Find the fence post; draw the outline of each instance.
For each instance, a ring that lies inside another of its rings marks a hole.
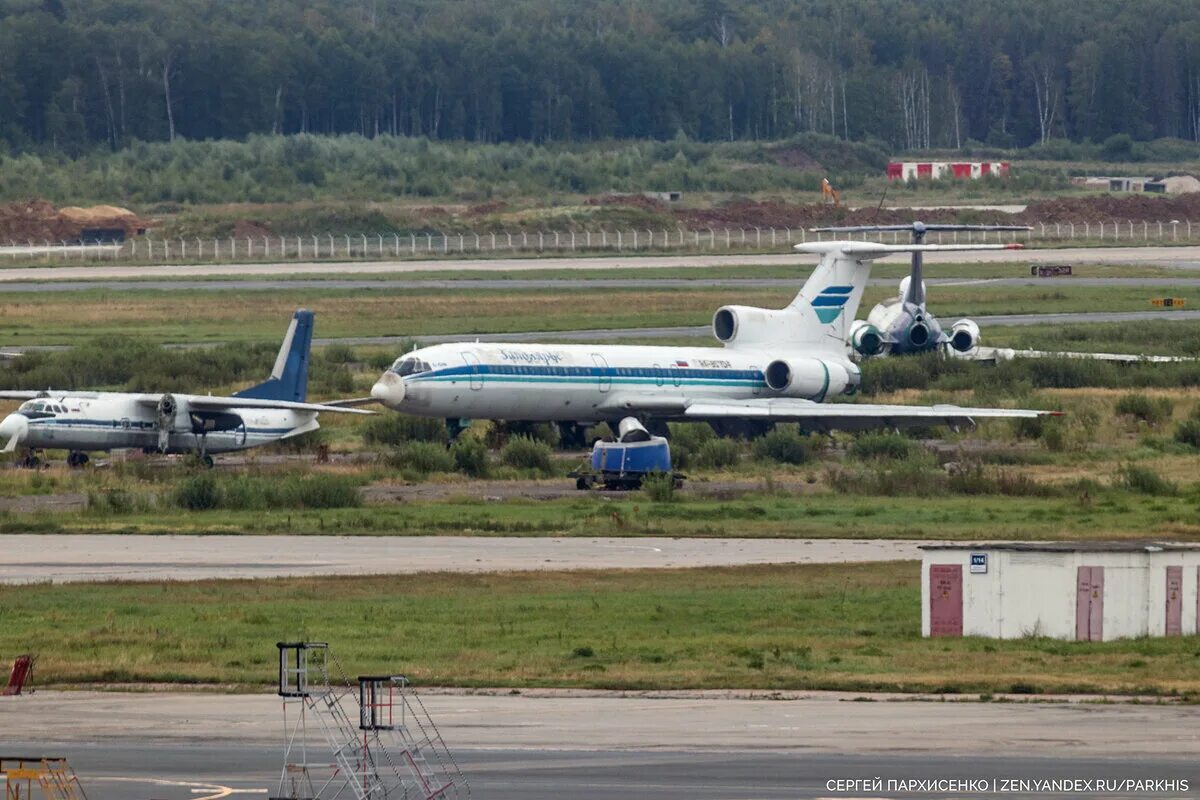
[[[1160,220],[1157,224],[1158,224],[1158,232],[1159,240],[1161,241],[1163,237],[1163,224]]]
[[[638,247],[638,232],[636,229],[632,231],[633,237],[633,248],[635,251]]]
[[[538,248],[539,252],[544,251],[544,234],[541,230],[538,233]]]
[[[623,243],[622,242],[622,234],[618,229],[617,234],[617,248],[619,251],[622,250]]]
[[[730,229],[726,228],[725,231],[725,245],[726,249],[730,249]]]
[[[571,243],[570,247],[572,252],[574,252],[576,248],[576,236],[575,231],[571,230]]]
[[[481,248],[480,237],[478,233],[474,233],[475,243],[475,252],[477,253],[481,252]]]

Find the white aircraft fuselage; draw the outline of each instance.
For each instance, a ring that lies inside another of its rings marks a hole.
[[[587,423],[635,418],[646,421],[689,420],[735,425],[794,421],[811,430],[969,423],[979,417],[1032,417],[1043,413],[1036,410],[823,402],[857,390],[862,378],[847,342],[873,259],[893,253],[932,249],[978,249],[995,245],[902,246],[842,241],[796,245],[797,250],[821,255],[821,260],[795,298],[782,310],[729,305],[717,309],[711,327],[720,347],[524,344],[458,342],[417,349],[400,357],[372,386],[372,398],[403,413],[454,420],[477,419]]]
[[[34,449],[64,449],[78,451],[104,451],[129,448],[175,453],[197,451],[203,442],[206,452],[215,453],[242,450],[317,429],[317,412],[236,406],[194,421],[189,409],[190,395],[173,395],[177,407],[169,419],[163,421],[154,406],[139,402],[130,394],[105,392],[57,393],[24,402],[18,410],[0,422],[0,437],[6,441],[21,429],[21,446]]]
[[[440,344],[412,351],[399,359],[377,382],[371,394],[390,408],[412,414],[458,418],[587,422],[616,419],[634,410],[651,410],[667,420],[683,410],[688,399],[699,395],[716,400],[740,400],[764,397],[793,397],[819,402],[836,395],[853,392],[859,384],[859,369],[848,357],[831,353],[818,355],[715,347],[552,345],[489,343]],[[793,367],[788,387],[777,390],[769,387],[766,372],[769,365],[782,359]]]

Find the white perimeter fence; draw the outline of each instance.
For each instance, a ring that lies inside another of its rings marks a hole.
[[[7,247],[0,246],[0,257],[18,258],[39,257],[58,260],[116,260],[137,262],[192,261],[363,259],[394,259],[464,255],[497,255],[521,253],[656,252],[688,251],[697,252],[745,251],[782,252],[797,243],[849,238],[898,244],[910,241],[907,231],[869,234],[818,234],[811,229],[750,227],[694,230],[553,231],[545,232],[381,234],[229,237],[225,238],[136,238],[119,245],[81,245],[62,242],[9,242]],[[1118,245],[1187,243],[1200,240],[1200,222],[1175,220],[1154,222],[1125,221],[1034,224],[1030,231],[972,231],[928,233],[926,243],[1102,243]]]

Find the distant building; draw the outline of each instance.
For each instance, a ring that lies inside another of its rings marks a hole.
[[[1103,641],[1126,638],[1189,635],[1200,632],[1200,546],[1183,544],[1154,544],[1128,542],[1020,543],[931,545],[922,547],[922,636],[977,636],[1006,639],[1039,636],[1068,640]]]
[[[1009,162],[890,162],[887,168],[887,175],[891,180],[930,179],[938,179],[948,177],[960,179],[977,179],[986,175],[994,175],[1007,178],[1009,171]]]

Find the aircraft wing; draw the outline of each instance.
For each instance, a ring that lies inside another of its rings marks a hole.
[[[952,357],[992,363],[1020,358],[1065,358],[1103,361],[1121,363],[1173,363],[1194,362],[1199,359],[1192,357],[1084,352],[1027,350],[988,347],[979,347],[964,353],[950,350]]]
[[[810,428],[826,430],[830,429],[851,430],[873,427],[905,427],[939,425],[973,425],[978,419],[1001,418],[1034,418],[1042,416],[1060,416],[1061,412],[1026,409],[982,408],[947,405],[917,406],[851,403],[818,403],[805,399],[772,398],[744,400],[694,400],[689,402],[684,411],[684,417],[702,419],[739,418],[801,423]]]
[[[231,409],[254,408],[370,415],[377,413],[370,410],[323,404],[239,397],[229,397],[198,395],[177,395],[182,399],[186,399],[189,408],[204,411],[218,411]],[[141,394],[133,397],[139,404],[156,408],[163,396],[162,394]]]
[[[2,390],[0,393],[0,400],[28,400],[48,396],[47,391],[27,390]]]

